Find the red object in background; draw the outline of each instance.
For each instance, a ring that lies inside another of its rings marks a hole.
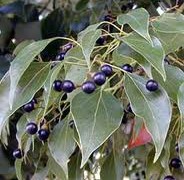
[[[137,136],[138,137],[132,137],[129,142],[128,147],[128,149],[131,149],[139,146],[144,145],[152,141],[151,135],[149,134],[145,127],[144,122],[143,124]]]

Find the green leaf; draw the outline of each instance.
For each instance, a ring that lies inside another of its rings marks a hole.
[[[4,102],[0,108],[1,112],[0,121],[0,132],[2,137],[2,129],[3,131],[6,129],[5,126],[7,123],[7,119],[19,108],[26,103],[31,100],[36,92],[42,87],[44,83],[47,78],[50,68],[50,65],[47,63],[32,63],[31,65],[25,72],[21,78],[16,90],[16,94],[15,101],[11,110],[9,107],[9,103],[7,101],[9,94],[8,96],[10,81],[10,77],[8,72],[2,80],[0,86],[0,100],[2,97],[2,102]],[[3,142],[4,142],[4,138],[1,138]]]
[[[89,1],[90,0],[79,0],[76,5],[76,7],[75,7],[77,11],[78,11],[82,10],[86,8]]]
[[[177,102],[177,94],[180,86],[184,81],[184,72],[180,69],[178,67],[169,65],[165,65],[166,75],[166,79],[164,82],[161,76],[154,70],[152,71],[153,77],[156,81],[158,81],[161,85],[167,92],[170,97],[176,102]]]
[[[26,40],[24,41],[23,41],[19,44],[17,45],[13,52],[13,53],[15,56],[24,48],[30,44],[34,42],[34,40]]]
[[[152,23],[152,25],[156,30],[157,31],[168,33],[184,33],[184,16],[183,14],[175,13],[164,13],[163,15],[159,17],[155,20]]]
[[[124,160],[121,155],[121,154],[114,151],[115,152],[111,152],[109,156],[106,159],[102,166],[100,174],[101,180],[122,180],[124,176]]]
[[[119,15],[117,18],[117,21],[120,25],[129,24],[131,28],[135,31],[141,36],[147,40],[151,43],[152,43],[152,41],[149,34],[148,30],[149,22],[149,14],[144,8],[140,8],[131,11],[126,14]]]
[[[71,111],[73,115],[77,130],[79,135],[82,154],[82,158],[81,167],[85,166],[84,165],[87,161],[92,152],[97,149],[100,145],[104,143],[107,139],[119,126],[121,122],[121,119],[123,115],[123,110],[120,102],[113,96],[109,93],[108,92],[96,91],[96,92],[90,95],[88,95],[82,92],[76,95],[73,99],[71,105]]]
[[[80,169],[81,159],[81,155],[77,153],[77,154],[71,157],[68,165],[69,173],[69,180],[83,180],[83,169]]]
[[[158,159],[162,151],[170,124],[172,111],[170,101],[168,96],[164,89],[159,85],[159,89],[155,92],[150,92],[146,89],[145,84],[146,86],[147,79],[141,77],[137,75],[130,74],[126,74],[125,77],[125,90],[131,105],[133,111],[138,117],[142,117],[143,118],[147,128],[151,135],[154,142],[156,151],[155,155],[154,162]]]
[[[178,96],[178,105],[180,113],[181,118],[181,122],[182,134],[180,136],[178,141],[179,153],[183,166],[184,164],[184,122],[183,124],[184,118],[184,84],[183,82],[178,91],[177,98]]]
[[[49,73],[48,77],[44,85],[44,91],[43,95],[44,99],[44,111],[43,116],[44,116],[48,108],[50,103],[49,103],[50,101],[54,102],[54,101],[58,96],[59,94],[56,92],[52,90],[53,83],[56,79],[63,65],[62,61],[61,63],[57,64]]]
[[[89,69],[90,67],[90,57],[92,52],[97,40],[100,36],[101,35],[101,31],[102,30],[98,29],[94,31],[90,31],[85,34],[82,38],[81,41],[82,51],[85,57],[88,67]]]
[[[122,43],[113,53],[113,59],[116,64],[120,65],[128,63],[128,64],[133,62],[136,61],[137,61],[137,62],[145,71],[149,77],[152,77],[151,72],[151,66],[149,62],[142,56],[127,45],[124,43]]]
[[[162,76],[164,80],[166,77],[164,66],[164,59],[165,55],[161,44],[159,40],[155,37],[152,37],[153,46],[143,38],[137,34],[133,33],[129,34],[131,35],[122,38],[122,41],[125,43],[137,52],[141,54]]]
[[[67,179],[63,170],[59,164],[57,163],[51,155],[49,155],[48,164],[47,162],[50,171],[59,179],[62,180],[67,180]]]
[[[15,167],[16,175],[18,179],[19,180],[23,180],[22,173],[22,159],[16,159],[15,163]]]
[[[28,122],[26,118],[26,116],[24,113],[18,121],[16,125],[17,133],[16,134],[16,138],[18,142],[19,145],[21,145],[22,138],[25,133],[25,129],[26,125]]]
[[[162,44],[163,48],[165,52],[165,54],[170,54],[168,53],[174,52],[180,47],[184,47],[184,35],[180,34],[172,33],[166,33],[155,31],[154,30],[154,35],[159,39]]]
[[[35,42],[34,42],[30,44],[20,51],[20,52],[12,62],[10,68],[10,81],[11,79],[10,87],[10,91],[9,98],[10,108],[12,108],[13,104],[14,101],[15,103],[16,90],[19,82],[24,73],[36,56],[51,42],[57,38],[53,38],[51,39],[43,40]]]
[[[75,144],[73,131],[69,126],[68,121],[64,120],[64,122],[60,122],[54,129],[49,139],[49,146],[50,152],[55,161],[60,165],[64,172],[67,178],[68,178],[68,170],[67,163],[69,158],[73,152],[75,148]]]
[[[86,75],[88,71],[88,68],[83,66],[75,65],[71,65],[73,66],[69,66],[71,67],[69,68],[65,77],[65,79],[67,79],[71,80],[74,84],[79,85],[83,83],[86,78]],[[74,96],[80,92],[81,92],[80,88],[76,89],[74,90],[76,91],[71,92],[73,93],[68,94],[68,101],[71,101]]]
[[[82,43],[81,42],[84,36],[86,36],[87,33],[92,31],[96,31],[96,29],[103,23],[97,23],[89,26],[78,34],[78,42]]]
[[[46,179],[46,178],[48,174],[48,166],[46,166],[48,165],[44,166],[39,163],[39,165],[36,170],[36,171],[32,177],[31,176],[31,180],[41,180]]]

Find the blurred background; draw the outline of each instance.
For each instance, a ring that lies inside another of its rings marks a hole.
[[[109,15],[115,19],[117,15],[128,12],[129,10],[141,7],[147,9],[151,16],[156,16],[160,14],[174,6],[180,6],[184,1],[182,0],[15,0],[0,0],[0,77],[2,77],[9,68],[10,63],[20,49],[34,40],[44,39],[59,36],[71,37],[76,38],[77,34],[89,25],[105,20],[104,18]],[[14,161],[12,155],[12,151],[16,142],[14,125],[12,124],[11,134],[9,138],[9,146],[5,148],[0,144],[0,180],[8,179],[12,180],[17,178],[15,176]],[[42,57],[45,61],[49,61],[56,57],[59,51],[59,47],[66,42],[54,41],[42,52]],[[24,42],[19,48],[15,52],[15,48],[20,42]]]

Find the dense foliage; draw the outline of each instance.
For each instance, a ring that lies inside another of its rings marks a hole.
[[[42,21],[42,36],[47,39],[35,41],[31,40],[23,41],[13,49],[13,59],[8,70],[1,80],[0,85],[0,132],[2,145],[9,147],[12,139],[12,125],[16,126],[16,137],[17,143],[14,143],[11,157],[15,160],[16,175],[18,179],[51,179],[70,180],[85,179],[122,180],[126,175],[132,179],[170,180],[175,179],[179,180],[184,178],[183,172],[184,158],[184,130],[183,126],[184,104],[184,58],[183,50],[184,44],[184,17],[183,13],[184,5],[174,7],[159,15],[151,14],[144,8],[131,2],[127,4],[120,2],[108,4],[112,11],[107,11],[101,18],[99,14],[99,7],[108,5],[95,2],[92,16],[85,8],[91,3],[87,1],[79,1],[76,5],[76,11],[88,13],[82,27],[73,30],[74,25],[63,22],[57,26],[63,18],[58,16],[58,12],[64,16],[62,9],[56,9]],[[67,6],[68,14],[74,13]],[[61,31],[60,27],[64,27],[61,35],[57,30]],[[1,46],[2,53],[7,48]],[[57,22],[52,27],[53,19]],[[52,32],[46,31],[47,26]],[[98,15],[95,20],[96,10]],[[52,50],[57,47],[61,48]],[[69,20],[73,18],[69,16]]]

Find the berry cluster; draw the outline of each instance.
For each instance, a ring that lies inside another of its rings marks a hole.
[[[63,46],[58,54],[55,59],[59,61],[65,60],[64,59],[65,55],[69,49],[70,50],[72,47],[73,49],[73,44],[71,43],[69,43]]]
[[[37,103],[37,101],[34,97],[31,101],[24,105],[22,106],[24,107],[22,107],[24,111],[29,113],[30,112],[34,110]]]
[[[94,74],[92,78],[92,80],[85,81],[81,86],[82,91],[88,94],[89,94],[95,91],[96,87],[96,85],[100,86],[104,84],[106,80],[106,77],[111,76],[113,72],[112,67],[109,65],[106,64],[101,67],[101,71]],[[58,92],[64,91],[66,93],[70,93],[76,88],[73,82],[69,80],[65,80],[63,81],[59,80],[55,80],[53,84],[53,89]]]

